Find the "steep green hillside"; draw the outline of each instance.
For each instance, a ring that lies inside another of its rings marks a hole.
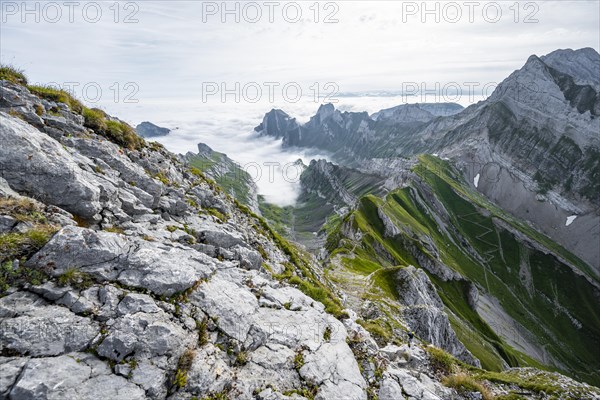
[[[299,243],[312,250],[317,249],[320,245],[315,233],[319,231],[323,224],[330,215],[335,214],[335,209],[333,205],[316,195],[304,192],[300,196],[297,203],[293,206],[281,207],[271,203],[266,202],[262,196],[259,196],[259,205],[261,214],[267,219],[277,232],[289,239]]]
[[[321,245],[321,240],[316,236],[328,219],[354,206],[359,198],[369,193],[377,195],[381,195],[386,192],[383,186],[385,179],[379,176],[364,173],[354,169],[333,164],[324,160],[317,161],[313,160],[301,175],[300,180],[302,190],[295,205],[282,208],[272,204],[267,203],[259,197],[260,210],[263,215],[279,232],[287,237],[304,245],[310,249],[318,249]]]
[[[244,170],[234,161],[229,158],[226,154],[215,151],[203,144],[198,144],[199,153],[191,156],[191,153],[186,156],[187,162],[190,166],[198,169],[214,180],[229,194],[242,203],[256,210],[256,186],[249,173]]]
[[[362,198],[357,209],[329,228],[328,247],[333,256],[344,253],[355,271],[364,268],[370,273],[379,269],[412,264],[426,269],[449,313],[454,330],[465,345],[488,369],[497,370],[505,363],[511,366],[544,365],[596,384],[600,383],[600,310],[600,291],[586,264],[532,228],[511,218],[466,185],[449,163],[432,156],[422,156],[419,163],[413,170],[414,176],[410,185],[389,194],[384,198],[369,195]],[[513,331],[502,333],[506,321],[494,321],[493,328],[475,306],[470,290],[473,283],[483,297],[497,299],[498,308],[515,322]],[[531,354],[509,342],[511,335],[520,337],[544,350],[546,356]],[[458,272],[466,280],[444,279],[439,266]],[[363,234],[359,241],[348,237],[348,231]]]

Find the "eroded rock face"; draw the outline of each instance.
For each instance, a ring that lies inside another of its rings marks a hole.
[[[64,105],[39,99],[20,86],[4,82],[0,108],[18,108],[24,120],[0,112],[1,166],[0,195],[18,197],[17,192],[37,199],[62,211],[46,214],[61,229],[22,266],[48,275],[44,283],[23,283],[17,288],[11,288],[0,300],[0,349],[2,353],[0,377],[0,398],[47,399],[89,399],[101,397],[115,399],[203,398],[219,394],[235,399],[266,398],[303,398],[281,394],[285,391],[313,390],[318,398],[366,399],[366,385],[352,351],[346,343],[347,332],[342,323],[325,312],[325,307],[295,288],[275,280],[266,269],[281,273],[289,259],[266,232],[257,230],[258,223],[207,182],[188,172],[176,157],[155,145],[138,150],[123,149],[83,126],[83,118]],[[2,232],[21,231],[18,219],[6,214],[0,221]],[[212,216],[206,209],[218,210],[222,217]],[[296,360],[299,353],[305,359],[301,366]],[[55,116],[49,109],[60,110],[61,117]]]
[[[14,190],[32,195],[39,196],[41,200],[61,207],[84,217],[91,218],[100,212],[101,208],[100,201],[102,182],[92,174],[79,166],[86,161],[82,157],[69,153],[57,142],[32,126],[15,118],[11,118],[6,114],[0,113],[0,141],[2,145],[0,149],[0,169],[2,176]]]
[[[75,268],[79,271],[92,275],[95,279],[116,281],[127,286],[146,289],[155,294],[169,296],[192,287],[198,280],[207,278],[215,269],[215,260],[201,253],[180,247],[166,247],[139,239],[131,239],[125,236],[93,231],[76,227],[66,227],[54,236],[45,248],[31,259],[30,264],[51,270],[51,274],[58,276],[65,274],[69,268]]]
[[[194,250],[138,241],[115,233],[95,232],[86,228],[65,227],[30,262],[30,267],[47,269],[51,276],[61,277],[74,271],[88,275],[94,282],[90,288],[60,287],[51,282],[31,287],[29,291],[19,291],[0,299],[0,340],[5,351],[35,357],[26,362],[8,360],[3,379],[10,382],[2,391],[15,398],[91,398],[105,385],[111,385],[111,398],[163,398],[174,391],[173,376],[185,351],[192,353],[185,387],[176,391],[178,396],[226,392],[230,398],[251,399],[256,391],[271,385],[282,391],[299,389],[308,384],[316,388],[317,398],[366,399],[366,386],[353,353],[346,343],[347,332],[342,324],[324,311],[324,307],[298,290],[274,281],[264,272],[238,262],[221,262]],[[166,302],[161,299],[174,293],[173,288],[188,289],[195,284],[185,300]],[[142,279],[130,281],[142,266],[147,266]],[[294,361],[298,353],[305,359],[301,366]],[[116,365],[112,368],[103,360],[112,360]],[[147,258],[137,257],[140,252],[149,254]],[[178,257],[169,259],[173,251]],[[170,267],[163,271],[161,263]]]
[[[0,299],[0,307],[2,311],[0,319],[0,341],[4,349],[21,354],[27,354],[34,357],[59,355],[75,351],[82,351],[88,348],[99,331],[98,322],[77,315],[67,308],[47,303],[36,295],[29,293],[17,292]]]
[[[480,364],[458,339],[450,324],[442,302],[428,276],[422,269],[418,269],[413,266],[408,266],[396,272],[396,286],[400,303],[405,306],[402,312],[404,318],[417,336],[436,346],[443,348],[461,360],[479,366]]]
[[[330,398],[328,393],[333,392],[352,398],[363,398],[366,385],[360,373],[352,352],[346,343],[346,330],[340,322],[324,312],[322,305],[293,288],[274,285],[263,280],[252,271],[218,271],[208,283],[201,286],[190,298],[190,302],[204,310],[210,319],[214,320],[219,329],[250,352],[251,369],[245,369],[239,373],[247,374],[248,379],[240,381],[240,388],[247,386],[248,382],[257,381],[264,385],[274,380],[279,387],[293,388],[303,381],[318,387],[321,398]],[[297,353],[303,354],[304,365],[296,372],[293,361]],[[323,338],[325,329],[329,329],[332,335],[327,339]],[[258,300],[248,285],[261,295]]]
[[[146,398],[144,391],[138,386],[124,378],[113,374],[107,364],[93,356],[85,353],[73,353],[51,358],[30,358],[22,368],[19,377],[8,393],[10,399],[58,399],[62,398],[83,399],[96,399],[100,393],[105,398],[128,400]]]

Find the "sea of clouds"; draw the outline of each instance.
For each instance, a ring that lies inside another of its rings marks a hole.
[[[128,107],[125,117],[134,125],[143,121],[149,121],[173,131],[167,136],[156,139],[172,152],[183,154],[190,152],[197,152],[197,143],[205,143],[214,150],[226,154],[249,172],[257,184],[259,192],[269,202],[282,206],[293,205],[296,201],[299,194],[299,180],[296,169],[285,167],[299,159],[307,166],[312,159],[329,159],[328,154],[320,150],[299,148],[282,149],[281,140],[258,135],[253,129],[262,122],[265,113],[273,109],[281,109],[301,123],[308,121],[316,112],[321,103],[308,96],[294,103],[282,101],[261,101],[254,103],[241,101],[237,103],[233,101],[223,102],[218,98],[205,101],[199,99],[155,100],[147,100],[135,107]],[[402,104],[422,101],[420,97],[413,98],[399,95],[362,93],[336,97],[335,107],[342,111],[367,112],[371,114],[382,109]],[[464,106],[469,105],[469,98],[457,101]]]

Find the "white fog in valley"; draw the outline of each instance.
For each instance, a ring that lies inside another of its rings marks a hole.
[[[129,123],[135,125],[143,121],[148,121],[173,130],[168,136],[155,139],[171,151],[181,154],[196,152],[198,143],[205,143],[214,150],[226,154],[250,173],[266,201],[282,206],[293,205],[296,201],[299,191],[298,169],[289,165],[300,159],[307,165],[314,159],[329,159],[328,154],[321,151],[301,148],[289,149],[282,149],[281,141],[270,137],[260,136],[253,129],[260,124],[265,113],[274,108],[281,109],[302,123],[307,122],[316,112],[323,101],[315,101],[313,97],[305,96],[296,102],[276,101],[271,102],[267,99],[256,103],[241,100],[240,102],[222,102],[219,97],[203,102],[201,98],[195,99],[164,101],[147,101],[138,105],[129,104],[124,115]],[[340,111],[373,113],[382,109],[408,103],[427,102],[454,101],[466,107],[472,102],[483,99],[483,96],[410,96],[361,93],[352,96],[346,95],[334,96],[330,99]]]

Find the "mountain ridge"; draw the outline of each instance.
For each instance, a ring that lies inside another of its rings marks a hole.
[[[374,120],[362,113],[340,113],[329,108],[325,118],[315,116],[303,126],[294,123],[274,133],[272,129],[262,133],[284,138],[281,145],[313,147],[330,151],[334,162],[355,168],[372,170],[371,160],[411,157],[421,153],[435,153],[458,161],[466,179],[472,181],[479,175],[492,175],[479,189],[490,198],[520,218],[528,220],[543,232],[578,254],[594,267],[596,275],[600,275],[600,250],[588,245],[591,236],[592,241],[600,241],[600,196],[600,139],[597,133],[600,129],[600,119],[595,115],[600,104],[600,94],[587,83],[595,84],[589,72],[600,68],[600,55],[590,48],[574,51],[564,51],[543,56],[556,67],[572,73],[579,59],[589,60],[580,68],[582,77],[572,77],[547,65],[540,57],[531,56],[522,68],[514,72],[501,83],[487,100],[472,105],[454,115],[435,118],[424,122],[400,120],[389,124]],[[575,223],[566,226],[567,217],[578,215]],[[576,79],[585,86],[574,84]],[[286,115],[287,120],[295,121]]]

